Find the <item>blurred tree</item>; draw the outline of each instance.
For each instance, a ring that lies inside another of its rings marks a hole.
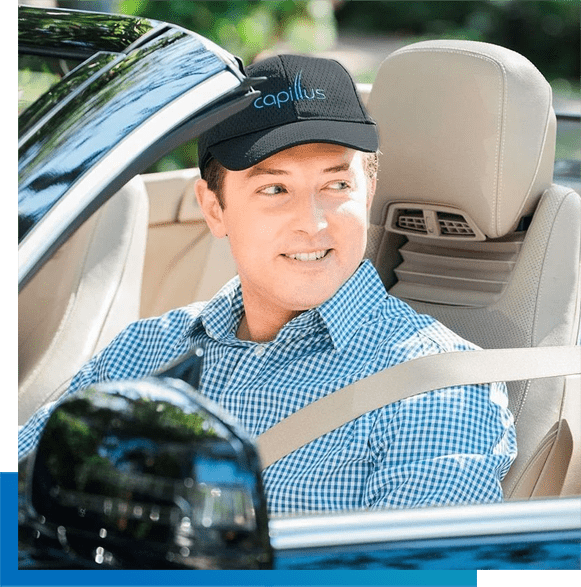
[[[378,0],[367,2],[351,0],[341,0],[336,5],[335,15],[340,30],[349,30],[365,34],[382,33],[433,39],[440,38],[461,38],[499,44],[518,52],[530,59],[549,80],[560,78],[579,81],[580,71],[580,40],[579,25],[580,5],[578,0],[536,0],[412,1]]]
[[[490,31],[490,41],[502,44],[527,56],[543,73],[548,79],[561,78],[580,80],[580,32],[579,27],[580,3],[576,0],[526,1],[513,1],[502,6],[506,18]]]
[[[314,52],[330,48],[336,40],[336,29],[333,6],[330,0],[291,1],[287,0],[264,1],[252,0],[222,1],[208,1],[172,0],[167,2],[132,0],[124,0],[117,3],[119,11],[125,14],[133,14],[153,18],[180,25],[203,35],[249,63],[260,53],[275,44],[282,42],[289,45],[293,50],[303,52]]]

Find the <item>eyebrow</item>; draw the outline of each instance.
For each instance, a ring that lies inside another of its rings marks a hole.
[[[261,166],[259,164],[250,168],[247,173],[247,177],[249,178],[262,175],[289,175],[289,172],[285,170]],[[346,171],[350,169],[350,162],[346,162],[338,165],[327,168],[323,170],[323,173],[334,173]]]
[[[324,173],[333,173],[347,171],[349,170],[351,166],[349,162],[346,162],[323,170]]]
[[[248,170],[247,175],[248,178],[261,175],[287,175],[290,174],[286,171],[281,169],[277,169],[255,165]]]

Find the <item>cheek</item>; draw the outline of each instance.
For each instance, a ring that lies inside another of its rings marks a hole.
[[[256,209],[251,209],[241,210],[240,221],[238,222],[240,231],[244,233],[248,238],[254,240],[254,247],[263,247],[274,244],[279,236],[283,235],[289,223],[289,218],[279,210],[275,209],[271,210]]]
[[[279,223],[269,222],[263,219],[253,222],[249,229],[252,232],[254,239],[262,243],[258,246],[263,246],[262,244],[272,243],[277,233],[280,229]]]
[[[367,205],[365,199],[352,199],[343,203],[335,209],[335,214],[339,222],[351,226],[353,229],[358,228],[365,230],[367,226]]]
[[[276,232],[273,228],[272,224],[254,214],[246,213],[242,210],[236,211],[232,210],[232,214],[230,214],[225,223],[231,248],[234,255],[237,259],[250,258],[256,258],[258,252],[265,253],[268,249],[275,241],[275,236]]]

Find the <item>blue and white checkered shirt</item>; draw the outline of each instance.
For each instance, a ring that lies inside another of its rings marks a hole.
[[[73,380],[67,394],[99,381],[144,377],[203,343],[206,348],[201,391],[237,418],[253,438],[297,410],[323,396],[385,368],[423,355],[476,348],[428,316],[420,315],[386,291],[373,266],[367,260],[330,300],[288,322],[273,341],[261,344],[240,340],[235,335],[243,310],[242,294],[238,278],[231,280],[211,301],[173,310],[160,317],[142,320],[127,327],[107,348],[85,365]],[[299,449],[267,468],[263,475],[270,513],[341,510],[362,508],[403,507],[498,501],[502,499],[501,481],[516,456],[515,431],[504,384],[486,384],[447,388],[415,396],[363,415]],[[51,408],[43,408],[29,420],[18,436],[20,457],[33,449]]]

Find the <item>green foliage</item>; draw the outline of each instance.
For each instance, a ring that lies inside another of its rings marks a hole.
[[[579,80],[580,72],[579,59],[580,53],[579,16],[580,12],[578,0],[538,0],[410,1],[378,0],[367,2],[344,0],[335,12],[339,28],[352,30],[366,34],[394,34],[427,38],[459,38],[493,43],[502,45],[524,55],[534,63],[548,79],[562,78]]]
[[[167,2],[131,0],[125,0],[118,3],[119,12],[147,17],[177,24],[203,35],[249,63],[263,51],[280,41],[286,42],[295,51],[316,51],[329,48],[334,43],[336,30],[332,5],[328,0],[292,1],[287,0],[269,1],[248,0],[228,1],[206,1],[174,0]]]

